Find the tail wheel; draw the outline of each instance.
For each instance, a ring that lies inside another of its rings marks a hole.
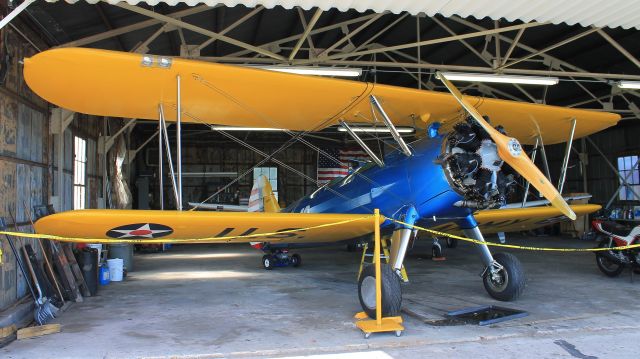
[[[381,284],[382,316],[397,316],[400,312],[402,300],[402,293],[400,281],[398,276],[388,264],[381,264]],[[358,285],[359,299],[364,312],[371,318],[376,318],[376,289],[375,266],[370,265],[365,267],[359,279]]]
[[[438,258],[442,257],[442,248],[440,244],[441,243],[435,242],[432,246],[432,258]]]
[[[517,299],[523,292],[525,285],[525,275],[520,261],[513,255],[509,253],[496,253],[493,258],[502,268],[492,274],[488,269],[483,278],[484,285],[487,292],[494,298],[501,301],[512,301]]]
[[[265,269],[270,270],[274,268],[275,264],[275,260],[273,256],[269,255],[264,255],[262,258],[262,262]]]
[[[616,263],[608,258],[600,252],[596,252],[596,261],[597,265],[601,272],[610,277],[615,277],[619,275],[623,271],[625,266],[624,264]],[[604,238],[599,242],[598,247],[601,248],[609,248],[611,247],[609,238]]]
[[[302,262],[301,257],[299,254],[293,254],[291,257],[291,263],[293,267],[298,267],[300,266]]]

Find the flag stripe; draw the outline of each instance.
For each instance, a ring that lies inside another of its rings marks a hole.
[[[363,150],[355,149],[342,149],[330,148],[323,151],[329,156],[319,153],[318,158],[317,177],[318,185],[322,186],[335,179],[347,176],[351,167],[352,162],[356,162],[360,163],[369,161],[369,156]]]

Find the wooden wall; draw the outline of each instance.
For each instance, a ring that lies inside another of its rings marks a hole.
[[[5,75],[4,80],[0,87],[0,216],[5,217],[11,223],[10,214],[16,215],[18,223],[28,221],[24,207],[30,208],[34,205],[46,203],[49,194],[47,190],[50,179],[49,160],[48,105],[31,92],[25,84],[22,74],[22,66],[18,61],[33,54],[34,50],[11,31],[4,29],[1,34],[1,52],[9,55],[9,61],[0,65]],[[2,238],[3,262],[0,268],[0,309],[6,308],[27,293],[25,283],[16,267],[15,260],[6,239]],[[20,231],[28,231],[29,227],[21,226]]]

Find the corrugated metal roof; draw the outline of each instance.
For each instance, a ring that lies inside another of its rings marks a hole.
[[[222,3],[231,7],[241,4],[251,8],[260,5],[270,8],[280,5],[288,9],[298,6],[306,10],[316,7],[326,10],[333,8],[343,11],[354,9],[361,12],[372,10],[378,13],[388,11],[395,13],[408,12],[414,15],[424,13],[430,16],[438,14],[448,17],[454,15],[465,17],[471,16],[480,19],[487,17],[496,20],[503,18],[511,22],[518,20],[525,22],[536,21],[556,24],[565,23],[569,25],[579,24],[585,27],[591,26],[616,28],[621,27],[625,29],[633,28],[640,29],[640,1],[630,0],[512,0],[350,0],[185,0],[125,0],[130,4],[146,3],[150,5],[156,5],[161,2],[171,5],[176,5],[183,2],[191,6],[203,3],[212,6]],[[123,0],[106,0],[112,5]],[[79,0],[64,0],[73,4]],[[99,0],[86,0],[90,3],[95,3]],[[53,3],[58,0],[46,0]]]

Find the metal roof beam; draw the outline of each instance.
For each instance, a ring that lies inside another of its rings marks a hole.
[[[316,29],[311,31],[309,35],[311,36],[339,28],[343,26],[364,21],[365,21],[375,16],[377,14],[371,14],[348,20],[342,22]],[[294,35],[288,37],[267,43],[259,45],[259,47],[266,48],[280,45],[289,42],[297,40],[301,35]],[[234,57],[238,57],[245,56],[253,51],[243,50],[230,54],[229,56]]]
[[[304,11],[299,7],[297,7],[297,9],[299,17],[305,31],[308,25],[308,24],[305,17]],[[309,45],[309,57],[311,57],[315,56],[315,48],[314,43],[311,37],[307,37],[307,41]]]
[[[221,35],[225,35],[229,32],[245,22],[252,17],[264,9],[264,8],[261,4],[254,9],[231,24],[218,33]],[[196,49],[198,52],[213,43],[217,38],[210,38],[199,45]]]
[[[79,47],[117,36],[149,27],[157,24],[161,24],[163,21],[156,19],[150,19],[144,21],[125,26],[112,30],[93,35],[63,44],[56,47]],[[197,14],[214,8],[216,8],[205,5],[194,7],[172,13],[166,16],[173,18],[179,18]]]
[[[608,42],[614,47],[628,59],[632,62],[638,67],[640,67],[640,61],[634,56],[625,49],[616,41],[603,30],[598,28],[596,31]]]
[[[358,51],[366,46],[370,43],[375,40],[380,36],[384,34],[399,23],[401,21],[409,15],[409,13],[405,12],[395,20],[378,32],[361,44],[354,49],[354,52]]]
[[[185,29],[231,44],[278,60],[284,61],[285,58],[272,52],[246,43],[220,34],[179,20],[168,16],[159,14],[149,10],[136,6],[129,5],[128,3],[117,3],[115,6],[135,12],[176,26]]]
[[[515,37],[512,41],[510,46],[507,51],[502,61],[501,65],[503,66],[506,64],[519,41],[523,34],[525,30],[524,28],[519,30]]]
[[[598,31],[598,28],[592,28],[578,34],[556,43],[545,48],[541,50],[537,51],[519,59],[503,65],[497,68],[497,70],[503,69],[524,61],[536,56],[544,54],[552,50],[567,44]]]
[[[331,60],[370,54],[374,54],[388,51],[405,49],[431,45],[441,43],[454,41],[458,40],[484,36],[504,32],[518,30],[522,28],[527,28],[546,25],[546,23],[531,22],[533,23],[529,23],[516,25],[495,29],[479,31],[471,33],[445,37],[410,43],[374,49],[348,53],[331,55],[321,58]],[[297,64],[304,64],[318,62],[317,60],[306,60]]]
[[[303,34],[300,37],[290,54],[287,60],[291,61],[294,59],[300,48],[309,35],[316,23],[319,19],[323,11],[319,8],[318,8],[306,26],[305,26],[303,22],[303,27],[305,27]],[[301,21],[304,21],[304,17],[302,17]]]
[[[366,22],[347,34],[328,48],[321,52],[318,56],[328,56],[329,53],[345,42],[349,40],[354,36],[366,28],[381,17],[387,13],[380,13],[368,20]]]
[[[468,49],[479,58],[488,65],[490,66],[492,65],[491,61],[487,60],[484,56],[474,48],[466,41],[462,39],[461,40],[457,40],[459,41]],[[457,36],[458,34],[456,33],[447,26],[441,21],[436,18],[437,17],[432,17],[431,20],[433,21],[441,27],[452,36]],[[521,32],[525,29],[520,29]]]

